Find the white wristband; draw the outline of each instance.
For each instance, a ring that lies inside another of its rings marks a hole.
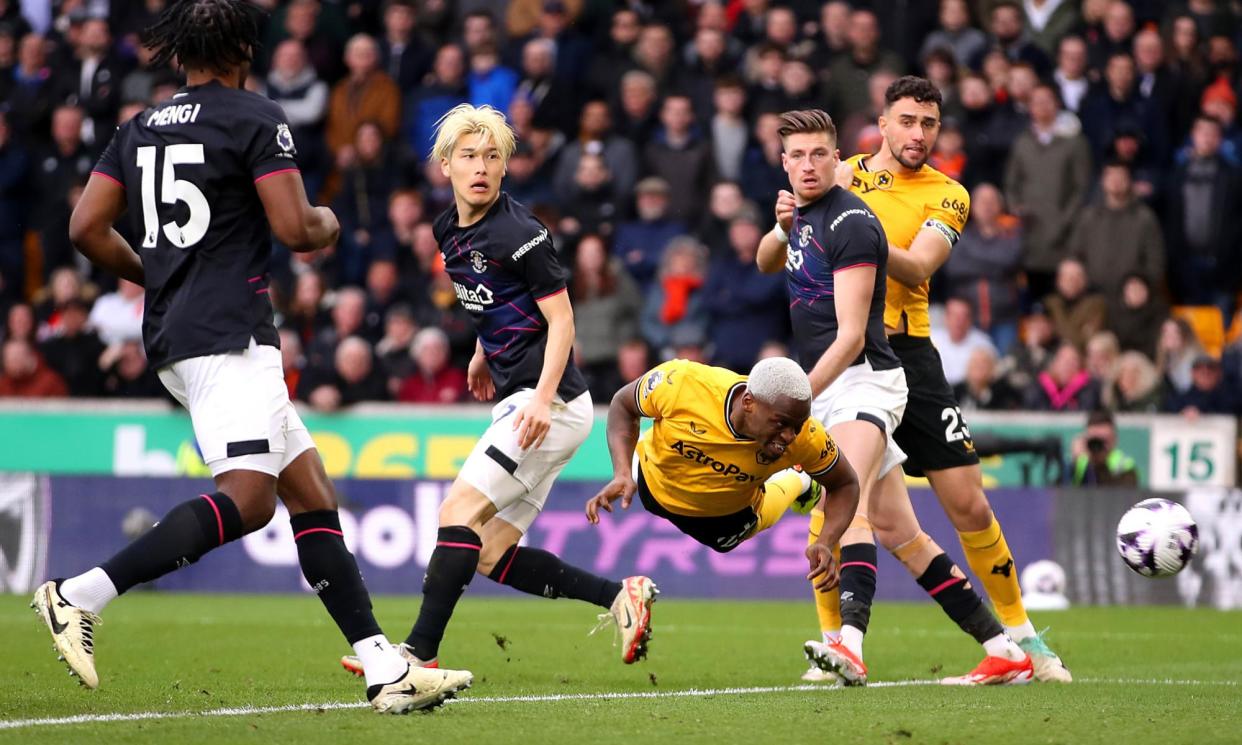
[[[789,237],[777,222],[774,226],[771,232],[780,243],[787,246],[789,242]]]

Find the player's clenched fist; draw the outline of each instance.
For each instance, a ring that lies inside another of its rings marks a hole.
[[[779,190],[775,208],[776,221],[781,228],[787,234],[791,231],[794,212],[796,208],[796,203],[794,195],[790,191],[784,190]]]

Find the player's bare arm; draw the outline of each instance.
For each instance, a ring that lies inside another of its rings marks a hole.
[[[814,585],[817,590],[825,591],[833,589],[838,583],[838,568],[832,556],[832,547],[837,545],[857,510],[860,492],[857,475],[843,454],[838,456],[838,462],[830,470],[813,478],[825,488],[818,507],[825,515],[824,527],[817,540],[807,547],[806,554],[811,567],[806,579],[815,581]]]
[[[620,498],[622,509],[628,509],[637,490],[637,485],[632,476],[632,460],[639,437],[639,425],[642,414],[637,405],[636,390],[641,378],[622,387],[614,396],[610,404],[607,422],[607,441],[613,468],[613,479],[586,504],[586,514],[589,522],[597,525],[599,521],[598,511],[602,509],[612,513],[612,503]]]
[[[775,273],[783,271],[787,257],[788,234],[792,227],[796,203],[794,195],[789,190],[779,190],[775,209],[776,227],[762,237],[756,256],[756,263],[762,273]]]
[[[467,376],[468,390],[480,401],[491,401],[495,394],[495,386],[487,362],[486,355],[483,349],[481,340],[476,340],[476,349],[468,365]]]
[[[532,400],[516,413],[513,428],[519,431],[519,444],[524,449],[531,447],[538,448],[543,442],[551,423],[550,407],[565,369],[573,344],[575,331],[572,307],[567,293],[563,291],[535,301],[548,323],[548,334],[541,374]]]
[[[271,175],[258,181],[256,187],[273,233],[278,240],[293,252],[310,252],[332,245],[338,240],[340,229],[339,222],[329,207],[313,206],[309,203],[300,172],[290,171]]]
[[[144,286],[145,275],[140,257],[113,227],[114,223],[124,212],[127,204],[125,187],[114,180],[97,174],[92,174],[71,216],[69,228],[69,238],[74,247],[94,264],[103,268],[115,275]]]
[[[835,339],[808,374],[814,395],[818,397],[848,367],[856,360],[864,347],[866,325],[874,287],[876,270],[874,266],[862,265],[839,271],[834,274],[834,305],[838,323],[838,331]]]
[[[887,268],[888,276],[912,288],[917,287],[928,280],[949,258],[951,245],[938,228],[924,227],[915,237],[907,251],[890,244]]]

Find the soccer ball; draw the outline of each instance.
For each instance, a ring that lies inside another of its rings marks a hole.
[[[1198,528],[1190,514],[1182,505],[1162,498],[1151,498],[1139,502],[1122,516],[1117,529],[1117,546],[1123,560],[1130,569],[1146,577],[1166,577],[1179,573],[1194,555],[1198,547]]]

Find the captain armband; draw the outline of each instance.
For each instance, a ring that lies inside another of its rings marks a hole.
[[[935,218],[930,218],[921,226],[924,228],[930,228],[938,232],[941,236],[945,238],[951,248],[957,243],[960,237],[960,233],[951,226],[944,222]]]

